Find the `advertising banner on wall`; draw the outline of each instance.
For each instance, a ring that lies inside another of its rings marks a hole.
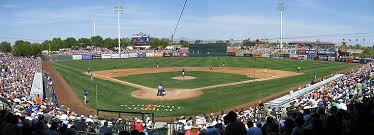
[[[101,55],[93,55],[92,58],[95,59],[101,59]]]
[[[173,56],[173,53],[167,52],[169,53],[166,52],[164,53],[163,54],[164,57],[169,57]]]
[[[118,54],[111,54],[111,58],[114,59],[120,58],[120,55]]]
[[[326,56],[319,56],[319,60],[327,61],[328,59],[328,57]]]
[[[244,52],[240,51],[239,51],[234,54],[237,56],[244,56]]]
[[[265,58],[270,58],[270,54],[262,54],[262,57]]]
[[[163,53],[158,51],[157,51],[155,52],[154,53],[154,57],[162,57],[163,55]]]
[[[335,54],[335,51],[327,50],[320,50],[319,49],[318,54]]]
[[[289,51],[288,49],[288,54],[297,54],[297,51],[292,49],[290,49]]]
[[[179,56],[181,54],[178,52],[174,52],[176,53],[172,53],[172,56]]]
[[[111,58],[111,54],[102,54],[101,57],[103,59],[110,59]]]
[[[183,57],[188,57],[189,56],[187,52],[182,52],[178,54],[180,55],[178,56]]]
[[[137,57],[137,53],[129,53],[129,58],[136,58]]]
[[[154,53],[146,53],[146,57],[154,57]]]
[[[315,50],[307,50],[304,52],[308,55],[317,54],[317,51]]]
[[[326,54],[335,54],[335,51],[328,50],[327,49]]]
[[[141,53],[137,53],[137,57],[139,58],[143,58],[146,57],[146,53],[144,52],[139,52]]]
[[[262,56],[262,54],[254,54],[253,56],[257,58],[261,58]]]
[[[291,59],[295,59],[298,60],[299,59],[299,55],[291,55]]]
[[[335,61],[335,57],[328,57],[328,59],[326,60],[331,61]]]
[[[72,56],[73,60],[82,60],[82,55],[74,55]]]
[[[129,54],[125,53],[127,54],[121,54],[121,58],[129,58]]]
[[[298,58],[298,60],[307,60],[307,55],[299,55]]]
[[[306,51],[305,53],[305,50],[298,50],[297,54],[301,55],[305,55]]]
[[[82,58],[84,60],[91,60],[92,59],[92,55],[83,55]]]

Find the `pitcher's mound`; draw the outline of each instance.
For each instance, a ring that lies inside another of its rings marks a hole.
[[[191,80],[196,79],[196,77],[190,76],[183,76],[185,77],[181,76],[176,76],[178,77],[173,77],[170,79],[181,80]]]

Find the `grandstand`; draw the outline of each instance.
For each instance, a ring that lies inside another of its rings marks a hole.
[[[274,2],[233,1],[210,1],[206,2],[184,0],[176,1],[132,1],[123,7],[120,0],[116,1],[114,8],[115,15],[109,15],[114,1],[97,1],[61,2],[22,2],[4,1],[0,2],[0,16],[3,20],[0,38],[11,42],[0,42],[0,135],[367,135],[374,134],[374,49],[372,33],[357,33],[343,34],[339,32],[349,31],[371,30],[374,14],[366,11],[373,11],[373,2],[352,2],[347,5],[321,1],[307,2],[303,0],[294,1],[290,6],[292,10],[286,11],[284,0],[277,1],[280,15],[279,25],[273,13]],[[93,35],[87,34],[88,20],[93,19]],[[27,35],[31,38],[19,37],[11,37],[18,33]],[[170,22],[172,17],[178,17],[175,24]],[[283,14],[287,26],[283,30]],[[112,31],[115,23],[118,31]],[[101,32],[96,33],[96,24]],[[327,34],[331,32],[338,32],[337,34]],[[121,30],[121,22],[125,24]],[[351,22],[358,23],[347,26]],[[333,21],[325,22],[326,18]],[[346,12],[345,7],[351,7]],[[147,34],[138,31],[148,31]],[[313,36],[305,35],[319,33]]]

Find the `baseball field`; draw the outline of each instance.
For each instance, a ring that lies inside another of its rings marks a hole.
[[[286,59],[275,59],[240,57],[163,57],[161,58],[141,58],[94,60],[79,60],[51,61],[44,63],[44,67],[51,73],[56,85],[61,85],[56,90],[57,97],[60,103],[76,109],[82,108],[84,111],[93,110],[96,108],[111,110],[153,112],[158,116],[171,116],[190,115],[217,112],[222,110],[239,109],[244,106],[257,104],[259,100],[264,101],[288,92],[288,91],[313,80],[316,74],[318,78],[334,73],[354,67],[356,64],[330,62],[306,61],[302,61]],[[166,90],[166,96],[156,96],[156,88],[159,83],[163,83]],[[83,97],[82,93],[85,88],[89,93],[87,106],[83,105]],[[301,67],[301,73],[297,72],[297,67]],[[185,77],[181,76],[184,69]],[[93,78],[89,77],[92,72]],[[158,62],[159,67],[155,68]]]

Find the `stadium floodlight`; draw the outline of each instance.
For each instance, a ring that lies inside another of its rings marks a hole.
[[[278,9],[280,12],[280,47],[282,50],[283,46],[283,13],[285,9],[285,3],[281,0],[279,4]]]
[[[93,33],[94,31],[93,36],[96,36],[96,17],[94,15],[93,26]]]
[[[120,39],[121,41],[120,28],[120,14],[122,14],[124,9],[123,6],[119,5],[115,5],[113,10],[114,10],[115,13],[117,13],[117,20],[118,36],[118,47],[119,55],[121,58],[121,44]]]

